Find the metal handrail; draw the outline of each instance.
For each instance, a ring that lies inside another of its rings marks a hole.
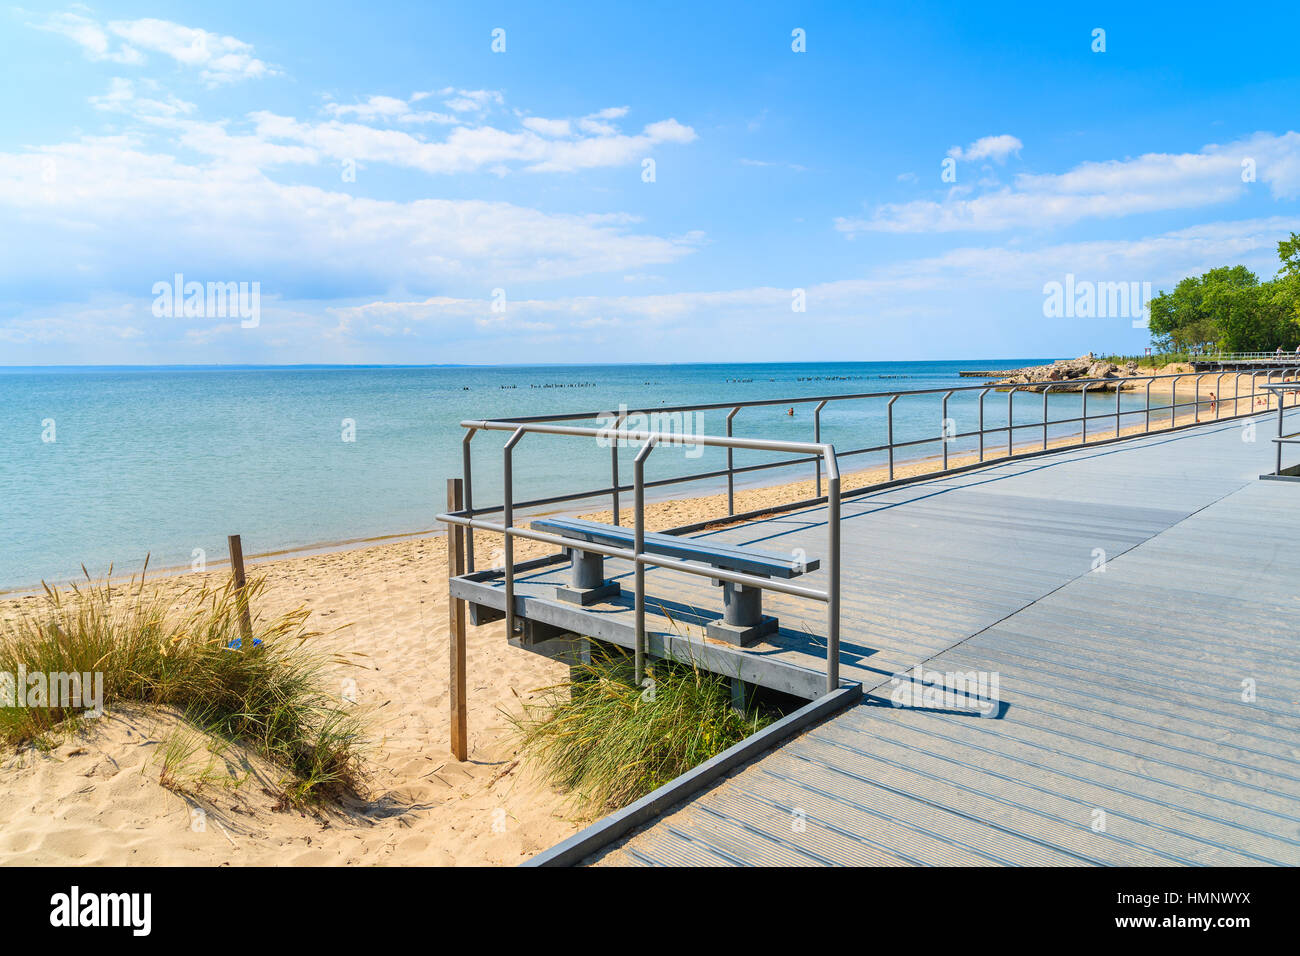
[[[1228,372],[1208,371],[1106,379],[1079,379],[1000,386],[981,385],[909,390],[792,397],[621,410],[618,416],[605,412],[584,412],[511,418],[515,426],[612,418],[616,428],[632,415],[669,414],[726,409],[727,438],[733,438],[733,419],[744,408],[814,404],[818,412],[813,418],[814,437],[820,439],[820,411],[827,403],[871,399],[886,399],[886,443],[837,451],[838,459],[877,453],[887,454],[889,482],[895,480],[896,451],[924,446],[977,437],[979,463],[988,460],[985,436],[1007,433],[1006,458],[1016,457],[1016,435],[1026,429],[1042,430],[1041,450],[1048,449],[1050,426],[1079,425],[1084,441],[1089,440],[1087,422],[1104,418],[1115,421],[1114,436],[1119,438],[1124,417],[1143,415],[1144,433],[1151,431],[1153,412],[1169,412],[1169,427],[1175,426],[1180,410],[1201,406],[1199,379],[1215,375],[1217,383]],[[949,396],[958,392],[978,392],[978,429],[946,435],[941,424],[938,436],[898,441],[894,439],[894,405],[900,398],[933,395]],[[735,516],[735,476],[805,464],[814,466],[814,481],[820,468],[818,455],[736,466],[732,446],[727,448],[726,468],[646,481],[644,488],[663,487],[687,482],[725,478],[727,483],[727,514]],[[1260,395],[1258,378],[1270,383],[1274,377],[1300,374],[1300,366],[1236,373],[1232,398],[1216,395],[1215,419],[1255,414],[1252,401]],[[1115,409],[1091,415],[1085,407],[1081,416],[1048,418],[1047,394],[1057,389],[1083,392],[1085,403],[1088,391],[1099,384],[1117,388]],[[592,499],[602,495],[610,495],[615,524],[619,523],[620,493],[634,489],[618,477],[618,443],[612,445],[612,470],[610,486],[516,502],[516,507],[531,508]],[[463,475],[466,489],[465,514],[496,514],[502,507],[474,508],[470,489],[472,474],[470,443],[483,422],[462,422],[467,431],[463,445]],[[1041,391],[1044,395],[1042,420],[1020,423],[1014,421],[1016,391]],[[1008,390],[1008,424],[985,427],[985,396],[999,386]],[[1169,404],[1152,405],[1150,391],[1154,381],[1173,380]],[[1121,410],[1122,391],[1135,391],[1145,383],[1143,409]],[[1178,402],[1178,382],[1189,377],[1198,383],[1194,402]],[[467,533],[467,568],[475,569],[472,530]],[[1250,395],[1240,394],[1240,376],[1250,374]],[[1242,399],[1252,402],[1245,412],[1239,411]],[[1223,413],[1230,402],[1232,415]]]
[[[1282,459],[1283,446],[1287,444],[1300,444],[1300,431],[1285,434],[1285,408],[1284,393],[1288,391],[1295,392],[1300,391],[1300,384],[1265,384],[1264,389],[1277,393],[1278,405],[1277,436],[1272,439],[1276,446],[1276,461],[1275,476],[1282,476],[1283,472]]]
[[[1241,352],[1189,354],[1189,361],[1274,361],[1278,362],[1295,361],[1300,357],[1300,351],[1258,351],[1256,352]]]
[[[645,600],[644,569],[648,565],[815,600],[827,604],[827,694],[839,689],[840,575],[840,473],[835,449],[831,444],[699,435],[611,428],[595,428],[537,423],[481,420],[461,422],[471,436],[479,430],[511,431],[503,452],[503,504],[500,509],[470,509],[437,515],[438,520],[467,528],[467,538],[475,529],[501,534],[505,540],[504,571],[506,633],[512,637],[515,631],[513,539],[519,537],[569,548],[575,547],[572,540],[514,525],[513,450],[526,434],[561,435],[643,443],[635,459],[634,500],[635,530],[632,550],[583,542],[581,549],[633,562],[635,571],[635,678],[639,687],[644,671],[645,647]],[[820,590],[647,553],[644,546],[644,461],[659,444],[722,447],[811,455],[826,469],[828,517],[827,589]],[[501,509],[504,518],[500,524],[475,519],[474,515]],[[471,473],[466,469],[465,487],[471,484]]]
[[[521,417],[510,420],[471,420],[460,422],[466,433],[463,443],[464,509],[438,518],[466,528],[467,570],[474,572],[473,530],[501,533],[505,540],[507,627],[514,634],[513,538],[520,537],[571,548],[570,541],[514,526],[514,510],[611,496],[616,525],[619,520],[620,492],[633,491],[637,530],[633,550],[584,545],[587,550],[631,560],[639,571],[650,565],[822,601],[828,605],[828,692],[838,688],[840,459],[865,454],[887,452],[890,482],[894,480],[896,451],[940,442],[946,472],[948,442],[978,437],[980,463],[986,460],[985,436],[1006,432],[1008,459],[1016,457],[1015,436],[1022,429],[1042,429],[1042,451],[1048,448],[1050,426],[1080,425],[1084,444],[1088,441],[1088,421],[1104,418],[1114,420],[1114,438],[1120,437],[1124,416],[1144,415],[1144,433],[1150,433],[1152,412],[1169,411],[1169,428],[1176,427],[1180,409],[1202,407],[1201,378],[1215,375],[1214,420],[1255,415],[1254,400],[1264,394],[1272,405],[1272,378],[1300,375],[1300,366],[1250,372],[1250,394],[1240,395],[1240,373],[1235,374],[1233,397],[1219,396],[1217,387],[1225,372],[1196,372],[1104,379],[1080,379],[1007,385],[1008,424],[985,428],[984,399],[997,386],[983,385],[771,399],[622,410],[616,417],[604,412]],[[728,517],[735,517],[735,475],[812,463],[818,497],[799,504],[827,501],[830,586],[826,592],[644,554],[644,489],[722,477],[727,479]],[[743,408],[814,404],[814,438],[821,439],[821,411],[830,402],[886,398],[887,443],[837,452],[831,443],[739,438],[732,434],[733,420]],[[611,442],[612,476],[608,487],[521,501],[513,500],[512,449],[528,433],[602,438]],[[471,440],[483,430],[512,432],[503,451],[504,502],[501,506],[477,507],[473,505]],[[727,468],[647,481],[643,463],[657,444],[722,447],[727,451]],[[668,413],[728,409],[726,437],[625,429],[623,425],[632,414]],[[893,406],[902,397],[942,395],[940,433],[935,437],[894,441]],[[979,429],[949,433],[945,422],[948,399],[957,392],[978,392]],[[1065,388],[1082,392],[1081,415],[1054,419],[1048,417],[1048,393]],[[1015,423],[1014,398],[1018,390],[1043,392],[1042,421]],[[617,449],[622,441],[644,443],[635,460],[633,484],[624,484],[619,477]],[[1086,395],[1097,384],[1116,388],[1115,408],[1089,415]],[[733,452],[736,448],[792,454],[800,457],[735,466]],[[644,661],[644,583],[639,575],[637,591],[637,661]],[[1122,410],[1122,392],[1145,383],[1143,409]],[[1153,382],[1172,379],[1169,405],[1151,405]],[[1195,382],[1193,401],[1178,401],[1178,383],[1188,377]],[[613,417],[613,426],[596,428],[557,423]],[[477,520],[478,515],[503,514],[501,524]],[[820,496],[823,466],[827,477],[827,495]],[[1242,398],[1250,402],[1246,412],[1239,411]],[[1262,374],[1266,391],[1259,391],[1258,379]],[[1279,392],[1279,413],[1286,403]],[[1223,414],[1230,402],[1233,414]]]

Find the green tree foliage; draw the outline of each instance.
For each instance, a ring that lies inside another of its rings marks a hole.
[[[1284,350],[1293,351],[1300,343],[1300,234],[1292,233],[1289,238],[1278,242],[1278,252],[1282,265],[1275,280],[1261,283],[1256,275],[1241,265],[1213,269],[1201,276],[1184,278],[1171,292],[1162,292],[1150,301],[1150,329],[1153,344],[1160,349],[1180,351],[1197,346],[1212,346],[1227,352]]]

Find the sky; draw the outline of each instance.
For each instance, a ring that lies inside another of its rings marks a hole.
[[[727,4],[303,3],[32,3],[0,10],[0,365],[115,364],[438,364],[931,360],[1140,352],[1150,342],[1138,306],[1052,311],[1051,286],[1165,290],[1187,275],[1238,262],[1272,278],[1278,240],[1300,229],[1300,60],[1294,53],[1300,10],[1294,5],[1150,4]],[[207,300],[208,285],[246,291],[242,313]]]

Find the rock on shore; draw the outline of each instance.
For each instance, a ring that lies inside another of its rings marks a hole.
[[[998,380],[997,385],[1043,386],[1049,384],[1054,384],[1054,391],[1080,390],[1082,386],[1078,384],[1057,387],[1054,383],[1067,383],[1073,380],[1108,379],[1119,380],[1154,374],[1150,371],[1142,372],[1135,360],[1122,365],[1096,359],[1090,354],[1075,359],[1059,360],[1048,365],[1030,367],[1008,371],[1006,377]],[[1114,387],[1123,388],[1125,383],[1116,380]],[[1099,390],[1111,387],[1098,385]]]

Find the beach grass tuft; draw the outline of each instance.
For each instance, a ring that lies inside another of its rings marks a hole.
[[[574,666],[570,682],[541,689],[541,702],[524,704],[522,714],[507,716],[524,759],[538,766],[552,784],[571,795],[586,815],[623,807],[713,757],[772,722],[772,716],[754,711],[741,714],[732,708],[729,679],[686,664],[657,660],[647,664],[648,685],[634,687],[634,667],[630,657],[593,648],[591,662]]]
[[[252,614],[252,641],[241,641],[241,615],[263,591],[264,579],[251,579],[241,593],[229,582],[219,588],[201,584],[183,588],[179,596],[145,588],[143,574],[126,586],[89,580],[64,592],[47,588],[38,611],[0,624],[0,675],[34,675],[75,674],[102,680],[102,707],[129,702],[175,708],[192,727],[213,738],[243,744],[285,771],[284,796],[297,805],[353,795],[359,787],[364,728],[360,715],[327,689],[334,683],[328,668],[348,662],[310,650],[309,612],[302,608],[265,619]],[[54,739],[92,721],[93,711],[82,697],[71,707],[51,692],[40,706],[0,706],[0,742],[49,748]],[[164,777],[188,755],[189,744],[176,741],[164,766]]]

